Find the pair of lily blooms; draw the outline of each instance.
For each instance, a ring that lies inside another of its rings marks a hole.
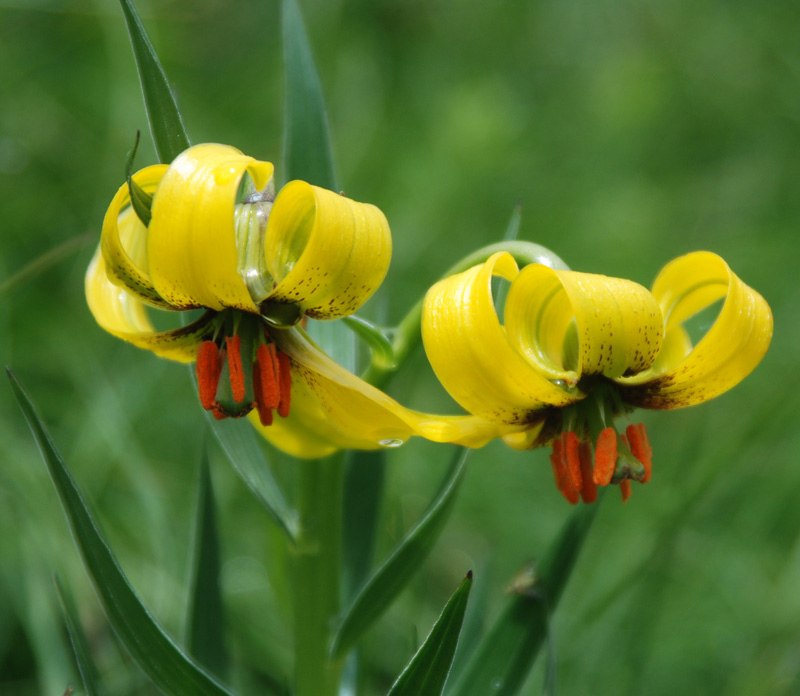
[[[426,294],[422,318],[422,342],[437,378],[469,415],[443,416],[412,411],[334,362],[306,335],[305,318],[328,320],[351,315],[374,293],[388,270],[391,253],[390,228],[381,210],[298,180],[290,182],[275,196],[272,164],[255,160],[226,145],[206,144],[191,147],[168,165],[150,166],[133,175],[134,189],[149,199],[147,216],[133,208],[129,184],[121,186],[105,214],[101,242],[86,275],[87,302],[98,323],[111,334],[172,360],[196,363],[201,404],[220,418],[246,415],[271,443],[297,457],[321,457],[343,448],[371,449],[407,440],[411,435],[478,448],[498,436],[516,450],[553,445],[552,463],[558,488],[571,503],[595,500],[598,485],[620,483],[624,499],[630,494],[630,480],[649,480],[652,454],[643,425],[630,424],[622,435],[613,423],[635,408],[670,409],[699,404],[733,387],[755,368],[769,347],[773,318],[765,300],[741,281],[718,255],[699,251],[673,260],[658,274],[651,292],[631,281],[532,263],[520,269],[511,254],[498,252],[472,268],[438,282]],[[206,309],[200,318],[174,331],[155,331],[145,307],[169,310]],[[720,300],[722,305],[711,328],[694,346],[683,324]],[[509,282],[502,323],[496,313],[491,283],[496,276]]]

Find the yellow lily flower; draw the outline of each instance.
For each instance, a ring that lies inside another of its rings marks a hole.
[[[417,434],[433,440],[478,446],[499,434],[496,425],[475,417],[437,417],[410,411],[329,359],[306,335],[300,324],[304,317],[334,319],[354,313],[382,283],[392,254],[389,224],[380,210],[298,180],[286,184],[276,196],[272,182],[273,164],[253,159],[226,145],[202,144],[188,149],[169,165],[149,166],[132,176],[137,187],[152,197],[149,225],[144,225],[133,208],[127,183],[113,197],[104,220],[101,241],[88,270],[85,283],[88,306],[101,327],[116,336],[171,360],[195,363],[201,404],[219,418],[248,416],[261,432],[283,450],[298,456],[319,457],[344,447],[373,448],[396,445]],[[165,310],[208,310],[188,326],[156,332],[147,313],[147,305]]]
[[[503,436],[509,447],[524,449],[553,444],[551,459],[558,488],[571,503],[594,501],[598,485],[619,483],[627,500],[631,479],[646,482],[651,476],[651,451],[643,424],[630,424],[622,436],[614,426],[614,419],[634,408],[671,409],[702,403],[732,388],[753,370],[768,350],[773,328],[772,312],[763,298],[740,280],[717,254],[699,251],[675,259],[660,271],[650,292],[632,281],[529,264],[520,270],[511,255],[501,252],[479,265],[437,283],[426,295],[423,312],[422,337],[429,360],[441,384],[466,411],[516,430]],[[699,342],[693,346],[684,323],[721,300],[717,318]],[[491,280],[497,276],[510,282],[501,323],[495,311]]]

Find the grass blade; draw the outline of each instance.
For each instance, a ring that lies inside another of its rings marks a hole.
[[[132,46],[136,63],[152,136],[160,162],[169,163],[190,145],[177,104],[163,68],[150,41],[145,29],[131,0],[120,0]]]
[[[71,644],[83,686],[87,696],[98,696],[102,693],[97,686],[97,670],[92,659],[87,639],[71,596],[65,590],[56,574],[54,580]]]
[[[333,190],[338,190],[335,174],[327,114],[321,85],[299,8],[295,0],[283,0],[282,10],[283,51],[285,67],[284,170],[288,179],[301,179],[310,183]]]
[[[205,446],[199,468],[197,506],[190,583],[189,608],[187,619],[187,647],[190,654],[213,673],[221,678],[227,677],[228,662],[224,644],[224,614],[220,584],[220,553],[212,484],[209,470],[207,449]]]
[[[463,621],[472,582],[472,572],[469,570],[465,579],[450,599],[424,642],[392,687],[388,696],[441,696],[452,665]]]
[[[157,686],[167,694],[207,696],[223,696],[231,694],[170,639],[143,604],[129,583],[86,505],[78,488],[51,440],[34,406],[14,375],[7,369],[13,391],[36,441],[57,491],[75,539],[109,621],[122,642],[138,664]]]
[[[431,551],[441,532],[452,508],[466,469],[469,450],[462,448],[438,493],[423,516],[382,565],[371,577],[359,593],[347,611],[333,640],[331,652],[334,659],[343,657],[365,632],[385,611],[397,595],[401,592]]]
[[[549,616],[556,608],[595,516],[599,504],[578,507],[541,563],[538,575],[531,573],[528,582],[516,582],[514,594],[496,622],[482,641],[454,688],[448,692],[449,696],[513,696],[522,687],[542,645],[549,636]]]

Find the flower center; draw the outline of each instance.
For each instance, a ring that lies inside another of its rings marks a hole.
[[[239,312],[231,311],[220,313],[221,321],[213,339],[205,341],[198,348],[196,366],[199,398],[204,409],[211,410],[216,419],[244,417],[255,407],[262,425],[272,425],[274,411],[284,418],[289,415],[291,396],[291,365],[288,355],[278,349],[259,317]]]
[[[628,424],[624,434],[619,433],[613,423],[614,416],[624,410],[617,394],[612,388],[600,388],[593,392],[586,400],[566,409],[564,413],[564,428],[561,433],[552,443],[553,451],[550,457],[557,488],[572,505],[582,499],[585,504],[597,500],[598,488],[612,484],[619,484],[624,503],[630,497],[632,479],[644,483],[650,480],[652,468],[652,452],[644,424]]]

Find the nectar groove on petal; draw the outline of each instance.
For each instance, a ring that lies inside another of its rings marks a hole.
[[[198,382],[198,393],[201,404],[204,409],[209,410],[213,408],[216,397],[216,393],[221,371],[221,363],[219,349],[213,341],[204,341],[198,348],[196,363],[196,375]]]

